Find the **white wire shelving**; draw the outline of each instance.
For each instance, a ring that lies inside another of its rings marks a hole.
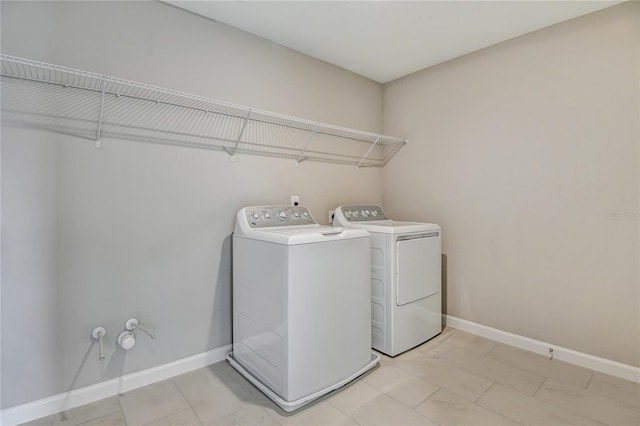
[[[1,70],[1,93],[2,125],[40,129],[92,140],[99,149],[104,138],[111,138],[167,144],[225,151],[234,161],[237,154],[252,154],[294,159],[297,164],[307,160],[356,165],[358,167],[382,167],[407,143],[407,139],[342,127],[260,110],[141,83],[8,55],[0,54]]]

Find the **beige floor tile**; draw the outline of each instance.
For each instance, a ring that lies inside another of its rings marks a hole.
[[[414,378],[391,389],[387,394],[408,407],[413,408],[415,407],[439,389],[437,386],[420,379]]]
[[[434,351],[439,347],[444,344],[448,342],[449,338],[455,333],[455,330],[451,328],[445,328],[442,333],[419,346],[398,356],[399,359],[410,357],[409,359],[415,358]]]
[[[598,421],[602,423],[614,425],[618,426],[629,425],[637,426],[640,422],[640,407],[628,404],[589,392],[576,387],[561,384],[549,379],[547,379],[543,384],[539,391],[535,394],[535,398],[566,409]]]
[[[274,417],[276,421],[283,425],[308,426],[325,426],[329,425],[344,426],[352,426],[357,424],[353,420],[333,406],[325,401],[323,401],[307,408],[303,408],[298,412],[291,415],[285,416],[278,415]],[[270,413],[274,416],[273,412]]]
[[[503,344],[499,344],[496,348],[489,352],[487,356],[525,370],[542,375],[555,381],[564,384],[578,387],[585,389],[592,376],[592,371],[585,368],[581,367],[558,360],[550,360],[548,357]]]
[[[217,374],[221,375],[225,375],[229,377],[244,387],[246,383],[252,386],[235,368],[233,368],[226,360],[215,364],[208,367]]]
[[[37,419],[24,423],[19,424],[19,426],[52,426],[53,422],[53,417],[55,416],[46,416],[41,418]]]
[[[455,330],[451,335],[447,342],[456,346],[481,355],[485,355],[495,348],[498,344],[497,342],[489,339],[459,330]]]
[[[265,410],[276,419],[279,419],[280,417],[290,415],[280,407],[273,401],[265,395],[260,392],[253,396],[249,406],[257,406],[262,408]],[[316,404],[325,399],[319,397],[319,400],[312,401],[311,404],[312,405]]]
[[[128,425],[143,425],[179,412],[189,408],[187,403],[172,380],[165,380],[127,393],[118,399]]]
[[[520,392],[529,395],[533,395],[537,390],[545,379],[544,376],[527,371],[499,361],[495,359],[479,355],[461,348],[457,348],[447,354],[443,361],[449,364],[476,375],[487,379],[495,383],[499,383]]]
[[[345,414],[349,415],[362,406],[381,394],[379,390],[362,380],[360,380],[352,385],[339,391],[328,399],[327,402]]]
[[[394,361],[405,360],[412,360],[426,357],[427,356],[426,352],[423,352],[416,349],[412,349],[414,350],[411,350],[395,356],[393,359]]]
[[[119,410],[120,411],[95,419],[91,420],[87,422],[81,424],[80,426],[126,426],[125,419],[123,413]]]
[[[510,419],[523,424],[532,425],[548,426],[555,425],[590,425],[594,426],[601,425],[599,422],[577,414],[560,407],[555,406],[500,385],[496,384],[489,389],[477,402],[477,404]]]
[[[384,366],[377,369],[362,379],[365,382],[383,392],[386,392],[391,389],[396,385],[399,384],[408,379],[415,378],[415,376],[397,367],[391,366]]]
[[[420,379],[405,371],[394,367],[387,367],[376,370],[375,372],[363,379],[364,381],[380,391],[386,393],[398,401],[411,408],[413,408],[439,389],[437,386]]]
[[[202,424],[194,412],[191,408],[188,409],[175,414],[161,419],[148,424],[147,426],[198,426],[202,425]]]
[[[174,378],[176,385],[190,406],[202,422],[206,424],[223,418],[251,404],[252,396],[247,389],[243,388],[233,379],[226,374],[221,365],[215,365],[200,369]]]
[[[259,407],[266,411],[272,418],[277,419],[289,416],[292,414],[286,412],[276,404],[268,397],[257,388],[236,370],[227,363],[224,370],[232,380],[234,386],[238,387],[237,393],[244,395],[243,398],[244,401],[242,407],[234,412],[243,411],[254,406]],[[319,401],[315,401],[311,405],[319,403]]]
[[[111,413],[120,412],[120,406],[117,395],[113,397],[107,398],[88,404],[68,410],[56,414],[51,417],[53,425],[76,425],[111,414]]]
[[[454,335],[457,332],[461,330],[451,327],[445,326],[443,329],[442,333],[438,336],[437,337],[441,339],[447,339]]]
[[[420,353],[427,357],[435,359],[442,359],[446,357],[451,351],[460,348],[449,341],[445,341],[440,344],[436,346],[432,347],[427,350],[424,350]]]
[[[390,426],[397,425],[407,426],[412,425],[429,425],[433,426],[437,424],[397,401],[384,393],[357,410],[351,416],[359,425],[369,425],[373,426],[378,425]]]
[[[257,389],[255,389],[255,393],[252,394],[250,402],[247,406],[256,406],[260,407],[264,409],[271,414],[273,414],[276,419],[283,415],[285,416],[288,414],[283,410],[269,398],[267,396]]]
[[[419,359],[408,361],[399,361],[395,366],[415,376],[439,387],[447,390],[470,401],[474,401],[482,395],[493,383],[488,380],[467,372],[438,360],[428,359]]]
[[[276,426],[280,425],[264,408],[257,406],[248,406],[223,418],[208,424],[214,426]]]
[[[261,391],[257,388],[247,379],[225,361],[215,365],[215,370],[218,375],[225,380],[227,380],[231,388],[235,390],[238,395],[243,395],[244,400],[248,394],[252,398],[256,395],[263,395]]]
[[[471,425],[478,426],[485,425],[489,426],[510,425],[518,424],[504,417],[490,411],[455,395],[445,390],[440,390],[414,409],[419,413],[441,425],[454,426]]]
[[[593,377],[587,388],[587,391],[618,400],[625,403],[637,406],[640,406],[640,385],[637,383],[600,373],[595,372]]]

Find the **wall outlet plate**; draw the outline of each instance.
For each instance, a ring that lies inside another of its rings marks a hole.
[[[328,213],[328,222],[330,225],[333,224],[334,218],[335,210],[330,210]]]
[[[294,206],[298,206],[299,204],[299,196],[295,195],[292,195],[291,198],[291,205]]]

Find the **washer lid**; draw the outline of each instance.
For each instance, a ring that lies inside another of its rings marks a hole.
[[[257,240],[286,245],[293,245],[332,242],[356,238],[366,238],[370,236],[366,230],[360,229],[335,228],[329,226],[311,225],[309,226],[294,227],[288,226],[253,229],[245,233],[237,233],[233,235],[237,237]]]

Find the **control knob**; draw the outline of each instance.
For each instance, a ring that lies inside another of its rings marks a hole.
[[[353,211],[352,214],[353,217],[359,217],[359,215],[360,215],[358,211],[356,210],[357,211]]]
[[[300,217],[300,213],[296,211],[296,212],[293,213],[293,217],[297,219]]]
[[[303,217],[301,218],[307,219],[308,217],[308,213],[305,211],[303,211],[301,215]]]
[[[346,218],[350,218],[352,216],[351,211],[347,210],[343,212],[345,213],[344,214]]]
[[[364,209],[362,212],[362,216],[364,217],[368,217],[370,213],[371,212],[367,209]]]
[[[280,221],[283,221],[287,219],[287,213],[284,211],[282,211],[278,213],[278,217]]]
[[[254,213],[250,216],[254,219],[252,220],[258,220],[260,217],[258,213]]]
[[[266,220],[270,220],[270,215],[269,213],[265,213],[263,217]]]

